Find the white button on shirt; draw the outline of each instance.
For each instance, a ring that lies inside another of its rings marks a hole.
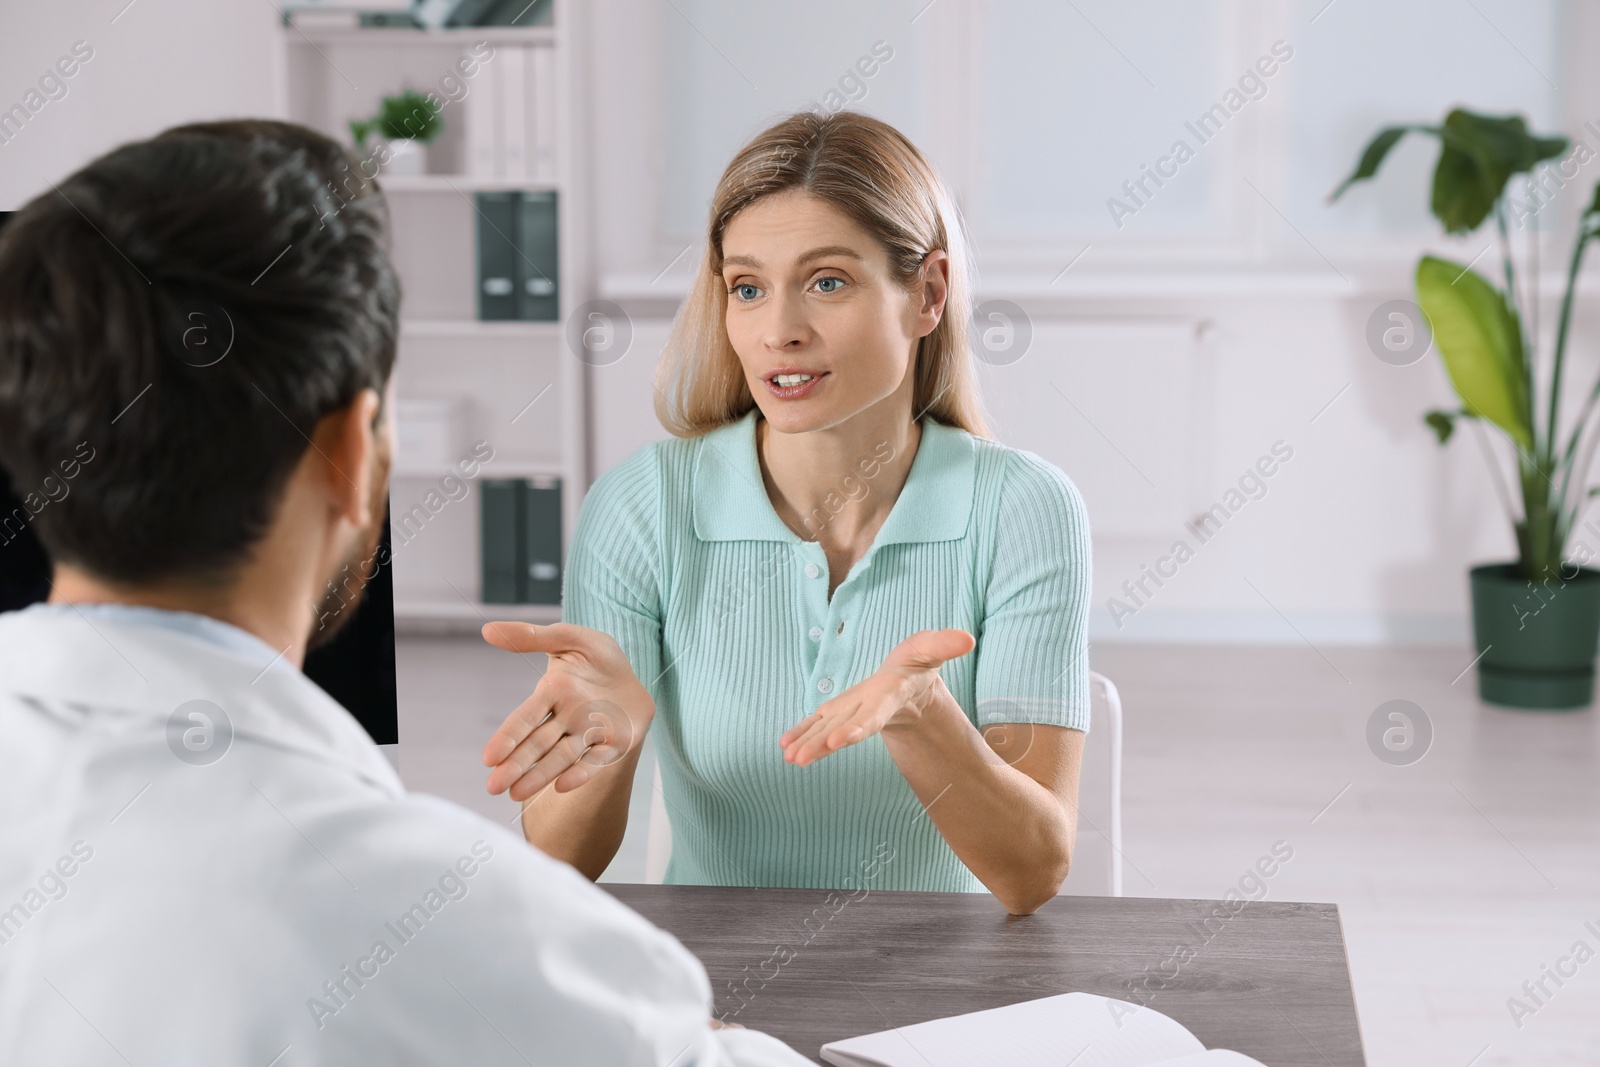
[[[565,865],[529,846],[512,829],[436,798],[406,793],[394,770],[349,713],[259,638],[211,618],[147,608],[38,605],[0,616],[0,963],[0,1064],[514,1064],[802,1067],[810,1061],[758,1031],[709,1029],[710,983],[686,948]]]
[[[821,572],[821,568],[815,563],[809,563],[804,567],[804,572],[808,578],[816,578],[820,576]]]
[[[822,627],[812,626],[809,632],[809,636],[812,641],[820,641],[823,634]]]
[[[831,678],[827,677],[822,677],[817,683],[817,687],[818,691],[824,694],[830,693],[833,688],[833,683]]]

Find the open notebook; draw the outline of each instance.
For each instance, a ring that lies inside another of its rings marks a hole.
[[[839,1067],[1026,1067],[1220,1067],[1266,1067],[1257,1060],[1228,1050],[1209,1050],[1181,1024],[1152,1009],[1088,993],[1074,992],[912,1025],[833,1042],[821,1047],[823,1062]]]

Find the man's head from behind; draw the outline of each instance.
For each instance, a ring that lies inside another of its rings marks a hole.
[[[187,590],[195,596],[235,597],[244,582],[268,600],[294,593],[308,628],[327,580],[349,562],[370,559],[381,531],[392,432],[384,400],[394,363],[400,287],[387,253],[386,206],[355,160],[334,141],[302,127],[267,120],[182,126],[104,155],[25,206],[0,235],[0,458],[56,566],[134,600],[142,589]]]

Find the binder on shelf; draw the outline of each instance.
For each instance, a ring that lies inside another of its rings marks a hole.
[[[298,29],[355,29],[361,26],[360,13],[352,9],[323,10],[315,8],[286,8],[284,10],[285,19]]]
[[[443,22],[443,26],[452,27],[482,25],[481,20],[497,5],[498,0],[445,0],[454,4]]]
[[[529,176],[528,155],[529,146],[528,107],[527,50],[519,47],[504,47],[498,51],[493,61],[499,68],[499,77],[501,129],[500,141],[503,156],[499,175],[511,179],[524,179]]]
[[[553,0],[498,0],[481,13],[474,25],[496,25],[517,26],[548,25],[552,23]]]
[[[483,25],[482,19],[497,5],[498,0],[457,0],[454,7],[444,22],[444,26],[453,27]]]
[[[519,528],[521,518],[520,479],[484,479],[482,486],[480,513],[481,577],[480,599],[487,604],[521,603],[519,585],[519,558],[522,541]]]
[[[522,531],[524,538],[523,601],[527,603],[559,605],[561,601],[562,524],[561,495],[561,478],[543,477],[524,481]]]
[[[481,597],[485,604],[510,603],[553,605],[561,604],[562,566],[562,483],[560,477],[548,476],[529,479],[488,479],[483,482],[480,537],[482,566]]]
[[[465,175],[514,181],[555,181],[557,177],[557,96],[556,57],[553,47],[501,45],[484,66],[480,82],[462,99],[465,153],[463,168]]]
[[[559,280],[558,197],[554,190],[481,192],[477,194],[478,318],[484,320],[558,321],[560,304]]]
[[[520,194],[514,191],[476,193],[478,284],[478,319],[488,321],[518,319],[518,287],[522,255],[520,251],[518,233]]]
[[[435,29],[444,26],[461,5],[461,0],[414,0],[411,14],[424,29]]]
[[[558,226],[557,193],[553,190],[521,193],[519,231],[522,255],[518,257],[517,267],[522,271],[518,288],[518,318],[533,321],[557,321],[559,317],[559,295]]]
[[[350,26],[360,25],[385,27],[400,26],[432,30],[472,26],[509,25],[549,25],[552,20],[552,0],[408,0],[334,0],[328,3],[317,0],[294,0],[282,7],[299,24],[301,14],[308,11],[315,15],[334,12],[350,14]]]
[[[557,100],[556,54],[552,48],[536,47],[528,50],[527,80],[531,91],[531,141],[528,154],[530,174],[540,181],[554,181],[557,176],[556,128]]]
[[[362,11],[359,16],[359,27],[365,29],[377,28],[382,29],[404,28],[409,29],[423,28],[410,10],[398,10],[396,11]]]
[[[492,58],[480,72],[481,83],[472,87],[461,101],[464,145],[464,171],[469,176],[489,178],[496,177],[502,152],[499,143],[501,132],[501,94],[498,90],[499,71]]]

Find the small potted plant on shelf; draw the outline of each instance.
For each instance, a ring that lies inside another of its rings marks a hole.
[[[413,90],[405,90],[400,93],[383,97],[377,115],[365,120],[352,120],[349,125],[357,149],[364,149],[367,137],[374,132],[384,140],[379,166],[390,174],[418,175],[424,172],[424,145],[432,142],[444,128],[436,97]]]
[[[1564,439],[1558,417],[1577,280],[1587,244],[1600,234],[1600,185],[1579,214],[1546,380],[1541,382],[1537,340],[1527,334],[1525,310],[1538,311],[1538,271],[1524,272],[1519,283],[1508,230],[1507,185],[1511,178],[1567,153],[1568,138],[1531,134],[1521,116],[1489,116],[1455,108],[1439,126],[1403,125],[1381,129],[1366,147],[1355,170],[1329,197],[1331,203],[1353,183],[1373,177],[1390,149],[1410,131],[1432,136],[1441,143],[1431,189],[1430,211],[1453,236],[1474,232],[1492,215],[1497,226],[1503,287],[1468,266],[1425,254],[1415,272],[1416,299],[1461,405],[1458,411],[1430,410],[1424,418],[1443,445],[1461,418],[1490,424],[1514,451],[1521,499],[1520,516],[1513,511],[1496,457],[1490,456],[1491,470],[1515,534],[1518,560],[1473,567],[1470,579],[1480,696],[1487,702],[1524,709],[1585,707],[1594,699],[1596,647],[1600,640],[1600,570],[1582,565],[1595,555],[1593,546],[1580,541],[1569,554],[1569,539],[1595,489],[1586,484],[1600,428],[1592,425],[1600,396],[1600,379],[1586,394]],[[1595,155],[1579,145],[1578,164]]]

